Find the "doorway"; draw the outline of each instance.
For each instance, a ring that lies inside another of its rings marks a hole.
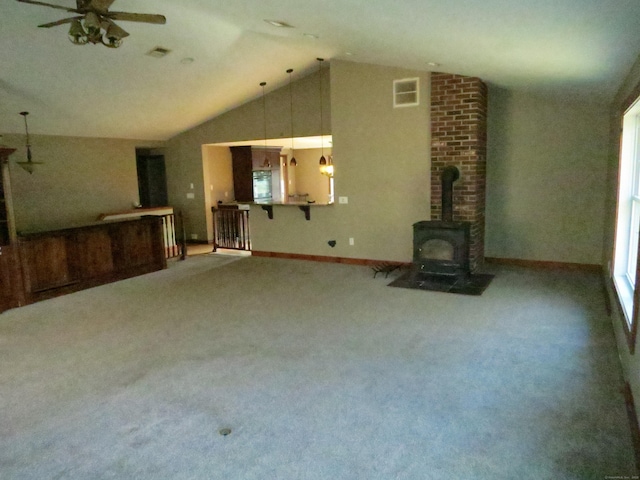
[[[158,149],[144,149],[140,148],[136,150],[136,159],[139,193],[139,197],[141,206],[147,208],[168,206],[167,180],[164,154]]]

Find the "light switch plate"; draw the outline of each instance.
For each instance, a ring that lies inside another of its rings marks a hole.
[[[195,198],[195,194],[193,193],[187,193],[186,196],[188,199],[193,199]]]
[[[338,199],[340,204],[348,204],[348,197],[344,196],[339,196]]]

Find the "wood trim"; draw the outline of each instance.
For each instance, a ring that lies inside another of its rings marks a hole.
[[[367,266],[378,265],[382,263],[395,264],[402,266],[410,266],[411,262],[402,262],[355,258],[327,256],[277,252],[259,251],[252,250],[251,255],[258,257],[265,257],[287,259],[303,260],[330,263],[336,263]]]
[[[518,259],[505,258],[489,257],[485,257],[485,262],[490,263],[505,265],[526,267],[526,268],[549,269],[554,269],[589,272],[594,273],[602,273],[603,267],[598,264],[586,264],[565,262],[545,261]]]
[[[637,333],[637,322],[634,322],[634,326],[630,329],[625,315],[624,310],[619,298],[614,282],[612,278],[609,278],[604,282],[613,293],[614,300],[618,310],[621,323],[627,342],[631,356],[635,353],[635,341]],[[610,298],[607,291],[607,299]],[[610,302],[608,306],[612,306]]]
[[[640,471],[640,427],[638,423],[638,418],[636,412],[632,389],[629,383],[625,382],[624,386],[621,390],[624,397],[631,433],[633,449],[635,454],[636,468]]]

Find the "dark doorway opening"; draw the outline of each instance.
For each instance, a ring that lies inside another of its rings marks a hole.
[[[141,206],[146,208],[153,207],[162,207],[168,205],[168,198],[165,159],[163,153],[156,149],[136,149],[136,156],[139,196]]]

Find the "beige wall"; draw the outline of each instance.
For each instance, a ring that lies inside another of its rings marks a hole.
[[[486,256],[493,257],[592,264],[601,264],[606,192],[608,133],[609,123],[607,106],[565,101],[561,99],[489,87],[486,236]]]
[[[187,239],[195,234],[200,239],[212,238],[207,227],[206,192],[203,171],[202,145],[215,143],[263,139],[265,134],[264,130],[262,97],[258,79],[256,83],[257,98],[211,120],[178,135],[168,141],[166,151],[168,190],[170,203],[183,211]],[[294,81],[292,86],[294,102],[294,127],[296,136],[309,136],[319,134],[320,125],[319,112],[320,88],[318,72]],[[290,138],[291,127],[289,85],[274,91],[266,89],[267,133],[268,138]],[[324,127],[326,133],[330,133],[331,126],[329,68],[327,67],[322,70]],[[185,194],[194,192],[195,199],[187,199]],[[189,189],[193,182],[194,190]]]
[[[412,223],[429,218],[429,116],[428,73],[410,70],[338,61],[331,61],[330,86],[322,87],[326,96],[330,89],[330,126],[325,115],[325,133],[333,133],[336,195],[348,197],[348,204],[312,207],[311,221],[307,221],[296,207],[274,207],[274,220],[269,220],[259,207],[251,207],[252,241],[254,250],[385,260],[411,261],[412,251]],[[168,142],[167,163],[171,203],[183,202],[188,213],[187,231],[206,234],[205,201],[204,195],[189,203],[183,200],[186,185],[196,181],[202,169],[201,144],[261,138],[261,100],[259,99],[174,138]],[[294,94],[296,136],[319,135],[319,115],[317,110],[318,80],[316,74],[297,82]],[[267,96],[267,111],[277,113],[269,116],[268,136],[274,138],[287,137],[290,131],[288,109],[289,105],[288,87]],[[415,107],[393,109],[392,80],[407,77],[420,77],[422,105]],[[337,240],[337,246],[333,249],[326,244],[330,240]],[[307,100],[300,102],[295,92],[300,92]],[[296,151],[297,155],[305,161],[306,153]],[[348,238],[354,238],[355,244],[349,247]],[[325,81],[329,80],[328,69],[324,71]]]
[[[290,174],[294,180],[295,188],[288,193],[293,194],[308,194],[308,200],[326,204],[329,200],[329,177],[320,173],[319,164],[319,160],[322,154],[322,149],[305,149],[295,151],[297,166],[289,169]],[[324,148],[324,155],[326,159],[331,153],[331,148]]]
[[[232,160],[231,153],[228,147],[219,147],[208,145],[202,146],[203,166],[203,174],[205,181],[205,208],[207,212],[211,212],[211,207],[216,205],[218,201],[225,202],[234,199],[233,181]],[[212,214],[206,215],[207,229],[207,237],[202,239],[212,238],[213,232],[213,227]]]
[[[18,231],[33,231],[64,227],[95,221],[99,214],[130,209],[139,200],[137,180],[135,147],[160,147],[162,142],[39,135],[31,135],[33,161],[44,162],[30,175],[14,163],[26,159],[24,135],[5,135],[2,142],[19,150],[11,157],[10,167],[17,227]]]

